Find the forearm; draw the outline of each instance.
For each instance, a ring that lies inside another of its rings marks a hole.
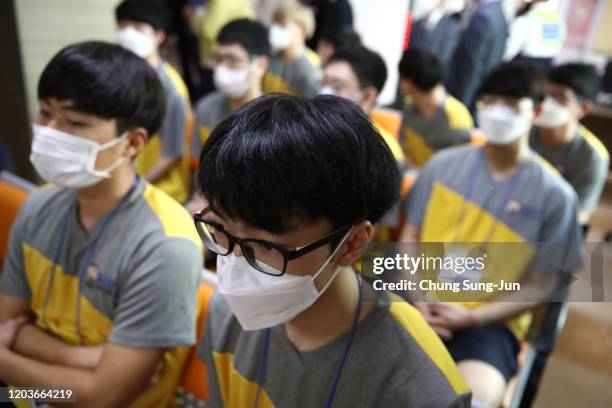
[[[71,346],[67,344],[32,324],[27,324],[20,329],[13,346],[14,351],[22,355],[45,363],[93,370],[96,366],[99,360],[99,351],[96,351],[97,347],[87,347]]]
[[[0,348],[0,378],[3,382],[17,386],[28,386],[53,389],[62,388],[72,390],[77,399],[76,403],[70,403],[70,406],[84,406],[91,407],[99,405],[109,405],[106,401],[102,401],[97,397],[103,395],[95,385],[94,375],[93,371],[57,366],[44,363],[20,355],[5,348]]]
[[[158,161],[147,173],[144,177],[151,183],[155,183],[167,175],[172,168],[181,158],[177,156],[170,157],[162,156]]]
[[[126,406],[144,390],[149,383],[154,366],[154,361],[161,357],[161,352],[155,352],[155,359],[145,366],[146,369],[135,372],[131,371],[135,363],[131,365],[125,363],[129,358],[113,367],[108,365],[103,369],[104,362],[95,370],[88,370],[48,364],[20,355],[4,347],[0,347],[0,381],[17,386],[25,387],[29,386],[50,389],[62,388],[71,390],[76,398],[76,402],[70,402],[65,405],[72,407],[121,407]]]

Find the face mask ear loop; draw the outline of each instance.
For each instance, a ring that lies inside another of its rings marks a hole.
[[[89,163],[89,171],[93,174],[101,176],[105,178],[110,178],[110,173],[116,168],[125,160],[125,156],[121,156],[116,159],[112,164],[105,169],[101,170],[95,170],[95,163],[97,159],[99,152],[106,149],[116,145],[122,142],[130,133],[126,130],[121,136],[103,144],[96,147],[95,154],[92,154],[92,158]]]
[[[347,232],[340,242],[336,248],[316,273],[312,277],[313,282],[317,277],[326,267],[331,261],[338,252],[352,231],[353,227],[351,227]],[[324,293],[325,291],[334,279],[339,271],[341,267],[337,266],[333,274],[323,288],[319,292],[319,294]]]

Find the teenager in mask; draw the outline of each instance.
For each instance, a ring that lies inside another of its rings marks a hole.
[[[270,28],[270,44],[274,55],[271,60],[269,69],[264,78],[263,89],[265,93],[282,92],[298,96],[313,97],[318,93],[320,81],[322,76],[319,66],[320,62],[316,53],[308,48],[304,42],[314,34],[315,24],[313,12],[310,8],[293,0],[280,4],[274,15],[274,21]]]
[[[208,404],[215,406],[302,406],[306,407],[341,406],[386,407],[409,406],[463,407],[468,405],[469,394],[445,348],[415,308],[385,292],[375,292],[351,267],[372,235],[373,225],[397,199],[399,176],[393,156],[360,107],[343,98],[329,96],[301,99],[286,95],[271,95],[255,99],[216,126],[202,151],[198,180],[208,205],[194,218],[205,247],[218,254],[219,291],[210,302],[199,355],[208,369]]]
[[[154,70],[143,60],[118,45],[100,42],[85,42],[68,46],[59,52],[44,69],[38,85],[39,111],[33,130],[31,161],[40,176],[52,186],[32,193],[22,207],[12,227],[7,254],[0,279],[0,382],[21,386],[71,389],[79,406],[167,406],[173,395],[189,346],[195,342],[196,292],[202,261],[200,253],[201,244],[187,212],[174,200],[136,174],[132,161],[159,127],[163,117],[164,91]]]
[[[443,68],[438,58],[426,50],[411,48],[404,52],[399,64],[400,87],[405,96],[409,98],[409,102],[404,105],[400,139],[402,147],[412,166],[423,167],[435,152],[444,148],[470,143],[473,126],[473,121],[467,108],[459,101],[452,96],[448,94],[442,82],[443,74]]]
[[[570,186],[528,147],[528,137],[538,106],[544,98],[545,85],[532,68],[516,63],[498,65],[485,79],[480,90],[481,106],[478,112],[478,121],[487,141],[484,146],[466,146],[449,148],[434,155],[420,174],[415,186],[410,193],[406,224],[402,242],[514,243],[518,255],[531,255],[529,259],[509,258],[502,252],[498,268],[488,268],[494,275],[482,275],[482,281],[495,280],[502,269],[522,277],[532,270],[513,270],[522,266],[530,269],[530,262],[544,257],[547,264],[561,267],[554,272],[572,273],[582,265],[577,249],[583,240],[577,221],[578,201]],[[530,302],[498,300],[493,302],[417,303],[418,307],[446,344],[473,393],[474,400],[492,407],[499,406],[508,380],[517,372],[518,342],[524,338],[532,317],[524,312],[536,306],[535,300]],[[543,247],[537,243],[550,243],[551,250],[541,254],[537,252]]]
[[[324,77],[320,93],[340,96],[350,100],[359,105],[368,115],[375,106],[378,96],[382,90],[387,78],[387,71],[384,61],[380,55],[362,46],[353,47],[340,49],[332,55],[324,69]],[[381,135],[389,147],[395,159],[403,166],[405,159],[403,152],[395,137],[381,126],[374,122],[376,129]]]
[[[161,127],[156,135],[151,135],[151,140],[137,158],[136,167],[139,174],[181,203],[188,199],[189,185],[189,135],[192,119],[192,115],[187,87],[181,77],[171,65],[161,59],[158,48],[165,39],[164,27],[166,10],[161,0],[125,0],[116,7],[117,33],[117,42],[148,62],[156,71],[165,91],[166,107]]]
[[[192,157],[199,158],[202,146],[208,138],[213,128],[232,112],[238,109],[251,100],[263,95],[261,86],[263,77],[267,69],[270,56],[270,47],[268,39],[268,30],[259,22],[247,19],[240,19],[229,23],[220,30],[217,40],[216,58],[217,62],[214,73],[214,79],[217,90],[200,100],[195,109],[196,118],[193,139]],[[196,196],[185,207],[191,212],[201,209],[202,202],[200,198]]]
[[[530,146],[552,164],[570,184],[576,192],[580,201],[579,221],[583,224],[587,224],[591,215],[595,210],[608,175],[609,153],[599,139],[579,122],[590,111],[593,102],[600,88],[600,78],[594,66],[580,63],[569,63],[553,68],[549,74],[549,93],[542,106],[542,113],[538,118],[530,138]]]

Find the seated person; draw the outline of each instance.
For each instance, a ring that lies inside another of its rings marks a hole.
[[[263,77],[268,67],[270,55],[270,47],[268,39],[268,30],[260,23],[253,20],[241,19],[230,22],[221,29],[217,38],[216,63],[214,78],[217,91],[206,96],[199,101],[195,109],[195,132],[192,154],[199,156],[202,147],[214,127],[232,112],[251,100],[255,99],[263,94],[261,86]]]
[[[387,78],[387,71],[384,61],[380,55],[362,46],[340,49],[331,56],[324,70],[321,92],[323,94],[330,94],[343,97],[359,105],[368,115],[375,105],[378,97],[383,88]],[[378,124],[374,123],[376,129],[381,135],[391,150],[395,159],[400,163],[402,168],[405,157],[401,148],[395,137]]]
[[[270,55],[270,47],[268,39],[268,31],[261,23],[246,19],[240,19],[229,23],[220,30],[218,37],[218,46],[216,52],[217,65],[215,69],[214,78],[217,91],[206,96],[199,101],[195,109],[196,119],[193,139],[192,156],[198,159],[203,145],[208,138],[212,129],[233,111],[238,109],[249,101],[262,95],[261,83],[268,66]],[[186,205],[187,210],[192,213],[202,208],[202,200],[195,195]]]
[[[478,120],[487,140],[485,146],[466,146],[450,148],[436,154],[424,168],[410,194],[403,242],[516,243],[536,259],[541,242],[552,243],[562,250],[548,252],[550,265],[562,266],[564,273],[571,273],[581,266],[581,259],[576,250],[582,239],[576,216],[579,202],[570,186],[528,148],[528,137],[538,106],[544,98],[545,84],[531,68],[518,64],[500,64],[485,78],[480,91],[482,106],[478,113]],[[507,382],[517,371],[518,341],[523,338],[530,323],[530,316],[523,313],[535,306],[534,302],[498,300],[494,302],[418,303],[417,306],[439,335],[443,338],[461,373],[472,390],[475,400],[492,407],[499,407]],[[531,265],[513,258],[511,262],[502,255],[504,271]],[[521,279],[531,270],[512,271]],[[491,275],[482,275],[481,281],[493,280]]]
[[[327,28],[320,33],[317,43],[317,54],[321,62],[321,66],[325,67],[331,56],[338,50],[349,47],[355,47],[361,44],[361,37],[349,26],[338,28]]]
[[[194,216],[200,235],[207,248],[218,254],[219,292],[211,299],[199,353],[207,368],[210,406],[297,406],[315,407],[330,406],[396,407],[401,406],[466,407],[469,403],[469,392],[444,346],[414,307],[384,291],[377,292],[350,268],[373,233],[373,225],[398,198],[399,175],[391,153],[360,108],[343,98],[329,96],[301,99],[286,95],[271,95],[255,99],[216,126],[202,152],[198,180],[208,207]]]
[[[608,175],[609,155],[605,147],[598,138],[579,122],[589,111],[600,87],[600,78],[593,66],[579,63],[571,63],[555,67],[549,73],[549,94],[542,106],[543,111],[536,121],[536,127],[532,130],[530,141],[531,147],[559,170],[560,174],[564,177],[577,193],[580,203],[579,220],[581,224],[587,224],[591,215],[595,210]]]
[[[404,52],[399,64],[400,86],[401,90],[410,100],[404,108],[400,139],[404,151],[411,164],[418,167],[423,167],[435,152],[444,148],[469,143],[471,139],[471,132],[473,128],[473,123],[470,113],[462,103],[447,93],[442,82],[443,74],[443,68],[437,57],[425,50],[415,49],[410,48]]]
[[[32,193],[22,207],[13,225],[0,283],[0,381],[20,387],[65,388],[72,390],[80,406],[167,406],[173,396],[189,346],[195,342],[196,292],[202,265],[200,240],[187,212],[177,202],[136,174],[132,162],[162,123],[164,90],[154,69],[141,58],[117,45],[101,42],[82,42],[63,48],[46,66],[38,83],[39,112],[34,129],[31,162],[42,178],[53,185]]]
[[[269,69],[264,78],[263,89],[265,93],[281,92],[299,96],[312,97],[318,93],[321,78],[320,63],[316,54],[305,45],[306,39],[310,38],[314,32],[315,22],[312,9],[293,0],[281,4],[274,14],[274,21],[270,29],[270,44],[274,55],[271,59]]]
[[[159,188],[181,203],[188,199],[189,187],[189,143],[192,119],[191,107],[187,88],[183,80],[170,64],[161,59],[158,48],[165,39],[165,9],[159,1],[150,2],[146,1],[125,0],[116,7],[116,18],[118,27],[117,42],[147,61],[156,71],[165,91],[166,107],[161,127],[156,135],[150,135],[151,139],[135,161],[138,174],[143,175],[145,179]]]

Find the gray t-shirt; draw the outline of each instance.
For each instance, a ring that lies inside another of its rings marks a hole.
[[[390,407],[469,407],[470,394],[447,350],[419,312],[407,303],[384,292],[375,292],[368,283],[363,282],[365,299],[377,299],[375,309],[358,326],[341,375],[333,401],[334,407]],[[232,313],[222,295],[216,293],[211,301],[199,353],[208,368],[209,398],[208,404],[213,407],[228,406],[252,406],[256,394],[259,363],[265,330],[244,331]],[[344,334],[318,349],[306,352],[298,352],[287,337],[284,325],[271,328],[264,378],[259,399],[265,406],[288,407],[323,407],[328,397],[348,336]]]
[[[105,217],[88,232],[82,228],[77,218],[74,190],[55,187],[41,189],[32,193],[22,207],[12,227],[8,250],[0,280],[0,291],[17,298],[28,299],[36,325],[70,345],[99,345],[107,342],[137,348],[165,348],[165,366],[159,387],[150,387],[141,397],[161,401],[169,400],[173,395],[189,346],[196,341],[196,294],[202,265],[201,244],[190,215],[177,202],[139,177],[129,196],[112,218]]]
[[[576,192],[580,201],[580,206],[582,210],[592,213],[596,208],[608,174],[609,155],[604,145],[585,127],[579,126],[575,137],[568,143],[553,149],[546,146],[537,127],[532,130],[530,138],[530,144],[533,149],[554,166],[573,188]]]
[[[469,110],[449,94],[430,118],[423,117],[417,105],[413,103],[407,105],[404,109],[400,134],[400,143],[405,153],[414,165],[420,167],[424,166],[434,153],[444,148],[470,143],[471,137],[471,132],[473,128],[473,123]]]
[[[308,97],[308,98],[316,96],[320,88],[320,82],[322,78],[322,71],[314,66],[305,54],[292,62],[287,64],[280,56],[275,56],[271,58],[268,71],[264,77],[263,84],[263,89],[265,93],[282,92],[298,96]]]
[[[211,131],[224,119],[231,114],[231,109],[229,103],[229,98],[225,95],[217,91],[215,91],[202,98],[195,107],[195,122],[192,149],[192,157],[199,157],[202,147],[209,136]]]
[[[162,147],[161,154],[168,157],[181,157],[185,155],[185,131],[187,123],[187,119],[190,111],[188,95],[181,94],[187,91],[186,90],[178,75],[170,65],[164,62],[156,69],[158,76],[165,92],[166,104],[164,117],[159,132]]]

